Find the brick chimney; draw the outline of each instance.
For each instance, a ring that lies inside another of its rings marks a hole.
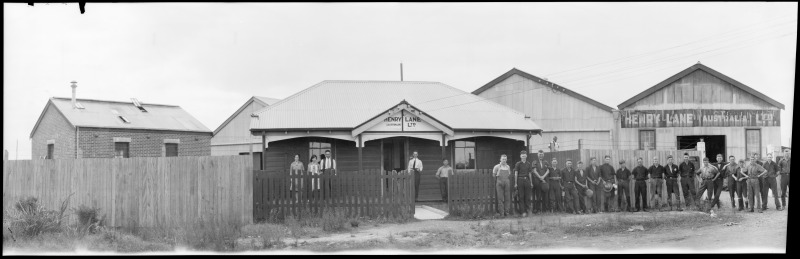
[[[77,82],[73,80],[74,81],[71,81],[72,94],[72,98],[71,101],[73,109],[77,108],[76,101],[76,94]]]

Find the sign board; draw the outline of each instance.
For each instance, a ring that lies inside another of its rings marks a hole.
[[[701,151],[702,152],[706,151],[705,142],[697,142],[697,151]]]
[[[375,132],[408,132],[431,131],[442,131],[437,128],[424,121],[419,117],[403,110],[401,112],[385,118],[385,119],[378,124],[366,131]]]
[[[706,109],[686,109],[682,110],[626,110],[620,111],[621,128],[653,128],[676,127],[731,127],[754,126],[780,126],[780,110],[728,110]]]

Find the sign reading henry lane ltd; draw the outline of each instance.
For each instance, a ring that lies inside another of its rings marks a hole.
[[[779,110],[722,110],[700,109],[690,110],[642,110],[620,111],[622,128],[661,127],[730,127],[753,126],[780,126],[780,115]]]
[[[424,121],[419,117],[410,113],[404,111],[388,117],[372,128],[368,131],[394,131],[398,132],[413,131],[441,131],[428,123]]]

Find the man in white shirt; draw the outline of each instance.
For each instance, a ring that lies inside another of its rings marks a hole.
[[[557,141],[557,136],[554,136],[553,139],[553,141],[549,143],[550,152],[555,152],[559,151],[559,143]]]
[[[418,157],[418,153],[417,151],[413,151],[412,159],[408,161],[408,170],[406,170],[410,173],[413,172],[415,179],[415,202],[417,199],[418,195],[421,176],[421,172],[423,169],[422,161],[417,158]]]
[[[447,202],[447,191],[448,193],[447,186],[447,182],[449,175],[451,175],[453,171],[451,166],[449,164],[448,159],[443,159],[443,164],[437,171],[435,175],[435,177],[440,180],[439,181],[440,190],[442,197],[443,201]]]
[[[336,162],[333,158],[330,150],[326,150],[324,156],[326,157],[320,161],[320,172],[322,172],[322,175],[336,175]],[[330,191],[332,187],[331,179],[322,179],[322,183],[323,195],[329,195],[333,192]]]

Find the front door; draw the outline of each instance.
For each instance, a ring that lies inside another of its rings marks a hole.
[[[383,166],[383,170],[388,171],[394,170],[398,172],[402,170],[406,170],[406,164],[407,162],[405,149],[406,139],[404,138],[388,138],[382,140],[383,145],[382,156]]]

